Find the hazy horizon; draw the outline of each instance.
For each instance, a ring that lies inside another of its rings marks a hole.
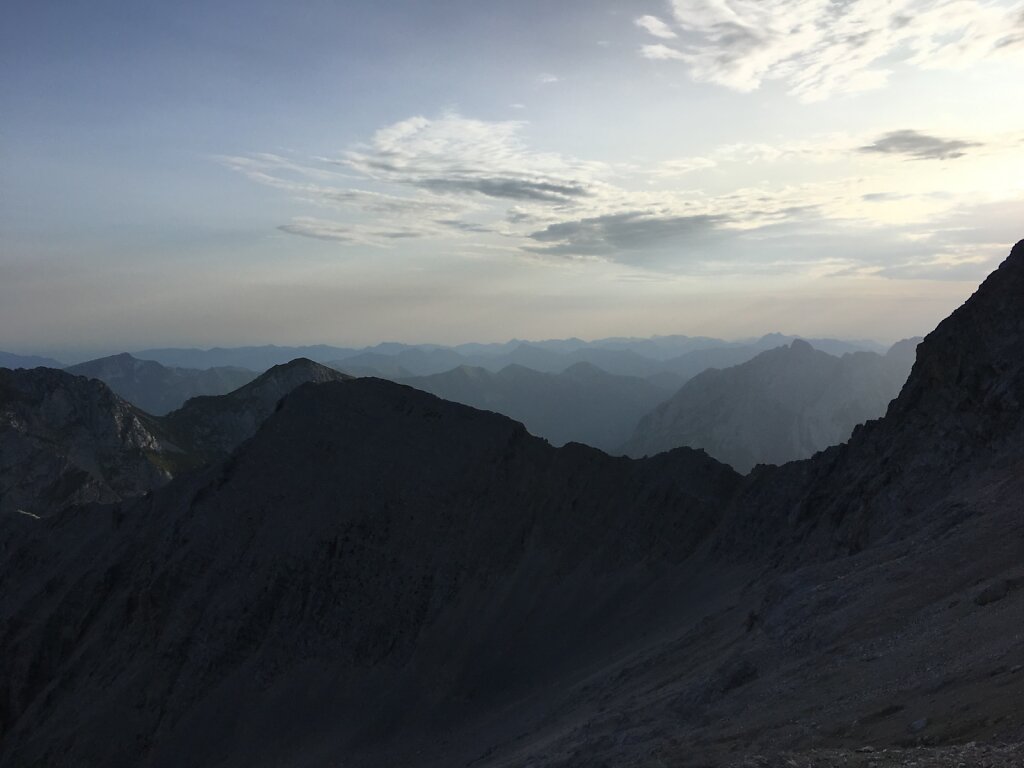
[[[728,344],[751,344],[767,336],[776,335],[806,339],[826,339],[884,349],[898,342],[926,335],[918,334],[889,339],[863,336],[836,336],[816,334],[793,333],[783,330],[767,330],[757,335],[724,337],[705,334],[654,334],[647,336],[633,336],[617,335],[594,337],[571,336],[526,338],[516,337],[488,340],[470,339],[448,343],[427,340],[409,341],[398,339],[382,339],[366,344],[349,344],[326,341],[315,341],[307,343],[285,343],[223,344],[195,345],[191,344],[141,345],[126,347],[103,345],[92,347],[74,347],[55,345],[51,347],[14,347],[0,348],[0,352],[10,353],[15,355],[51,357],[59,362],[71,365],[125,353],[135,356],[147,351],[166,350],[195,350],[204,351],[267,347],[294,348],[332,347],[361,351],[387,345],[400,345],[410,347],[432,347],[456,349],[462,346],[475,345],[540,344],[576,340],[588,345],[611,339],[643,340],[687,336],[694,338],[708,338]]]
[[[732,338],[795,330],[804,335],[892,340],[926,333],[963,301],[1005,254],[1024,215],[1024,102],[1007,98],[1006,85],[1024,78],[1022,3],[864,2],[853,4],[680,0],[618,4],[603,2],[483,4],[459,0],[444,4],[194,3],[150,7],[113,0],[82,6],[20,5],[0,32],[0,159],[0,349],[28,352],[322,343],[362,347],[384,340],[436,343],[677,333]]]

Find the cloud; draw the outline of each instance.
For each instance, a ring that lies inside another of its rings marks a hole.
[[[860,198],[866,202],[890,202],[906,199],[910,196],[896,193],[863,193]]]
[[[530,238],[544,245],[531,248],[531,252],[556,255],[601,256],[614,256],[619,260],[627,261],[623,253],[663,246],[679,246],[701,240],[729,222],[728,217],[709,215],[675,216],[652,215],[641,211],[632,211],[561,222],[531,233]]]
[[[595,183],[607,170],[605,164],[579,161],[553,153],[541,153],[529,149],[521,135],[526,124],[520,121],[486,122],[449,114],[435,120],[416,116],[377,131],[370,143],[344,153],[343,162],[350,168],[366,177],[380,181],[408,185],[440,194],[470,193],[486,197],[561,203],[590,194]]]
[[[642,55],[646,58],[654,60],[686,60],[687,56],[682,52],[663,44],[649,44],[642,46],[641,51]]]
[[[537,82],[542,85],[552,84],[560,82],[560,78],[554,74],[548,73],[543,73],[537,76]]]
[[[651,15],[646,15],[636,19],[635,24],[646,31],[653,36],[664,39],[675,39],[677,35],[666,23],[659,18]]]
[[[387,247],[395,241],[414,239],[424,237],[425,233],[411,229],[379,229],[362,225],[351,225],[305,217],[298,217],[288,224],[279,226],[280,231],[290,234],[317,239],[357,245],[366,245],[376,247]]]
[[[911,159],[922,160],[936,159],[943,160],[963,157],[968,149],[981,146],[978,142],[962,140],[948,140],[910,130],[897,130],[883,135],[870,144],[859,147],[858,151],[866,153],[892,154],[903,155]]]
[[[972,2],[956,0],[670,0],[673,25],[645,30],[662,40],[667,30],[680,40],[671,46],[661,43],[642,46],[641,55],[649,59],[682,61],[696,81],[714,83],[747,93],[768,80],[782,81],[791,93],[806,101],[821,100],[833,94],[883,87],[891,73],[889,67],[899,63],[922,69],[960,69],[992,56],[1022,56],[1024,52],[1024,19],[1021,2]]]
[[[582,259],[614,263],[659,274],[745,275],[799,272],[808,275],[842,274],[897,279],[943,274],[947,280],[972,272],[970,247],[995,240],[996,215],[977,225],[949,217],[980,199],[1019,198],[1020,135],[1016,133],[952,139],[910,130],[860,136],[836,132],[778,144],[734,143],[708,149],[703,155],[646,165],[610,165],[539,150],[528,143],[529,124],[522,121],[485,122],[447,113],[437,118],[413,117],[382,128],[334,157],[302,159],[267,154],[219,158],[224,165],[299,202],[331,210],[338,218],[301,216],[279,227],[281,232],[358,247],[395,248],[411,242],[434,241],[433,249],[417,246],[415,252],[475,257],[500,254],[556,263]],[[976,146],[981,148],[957,164],[956,194],[949,194],[949,169],[941,163],[919,165],[909,178],[900,159],[951,158]],[[672,177],[714,166],[712,193],[678,183]],[[1000,212],[1007,221],[1020,221],[1020,202]],[[884,162],[850,162],[868,152]],[[1004,187],[993,189],[992,178],[1007,180]],[[802,178],[799,183],[784,184],[783,178]],[[961,231],[964,243],[953,242]]]
[[[563,202],[569,198],[587,196],[588,192],[584,183],[564,183],[499,177],[497,178],[445,178],[425,179],[418,181],[417,185],[434,192],[445,193],[478,193],[489,197],[513,200],[527,200],[547,202]]]

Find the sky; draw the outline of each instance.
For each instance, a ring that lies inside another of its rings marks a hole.
[[[1017,0],[582,0],[498,2],[483,0],[132,2],[54,0],[6,5],[0,36],[0,350],[67,354],[164,346],[327,343],[351,346],[388,340],[437,343],[684,333],[736,338],[771,332],[891,340],[925,333],[966,298],[1024,234],[1024,4]]]

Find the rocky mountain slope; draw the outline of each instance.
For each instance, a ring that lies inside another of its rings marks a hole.
[[[150,414],[163,415],[182,406],[190,398],[203,395],[221,395],[233,391],[255,379],[257,374],[246,369],[227,367],[216,367],[202,370],[168,367],[154,361],[138,359],[125,353],[69,366],[66,370],[72,374],[100,380],[109,386],[116,394]]]
[[[21,510],[43,517],[70,506],[92,502],[107,502],[139,496],[167,482],[173,476],[221,458],[254,433],[284,395],[304,383],[345,379],[343,375],[310,361],[297,360],[270,370],[254,381],[231,394],[196,398],[166,417],[151,416],[117,396],[101,381],[47,368],[13,371],[0,369],[0,511]]]
[[[176,451],[157,421],[115,395],[102,383],[48,368],[12,371],[0,368],[0,514],[20,510],[37,515],[49,515],[71,504],[108,501],[136,495],[167,481],[171,475],[159,456]]]
[[[807,342],[796,340],[791,345],[767,351],[747,362],[731,368],[707,370],[690,380],[670,399],[640,420],[624,451],[633,456],[649,455],[680,446],[699,448],[746,474],[758,463],[777,464],[804,458],[847,439],[857,425],[882,415],[905,382],[914,360],[915,339],[899,343],[884,356],[869,352],[858,352],[836,357],[815,349]]]
[[[66,512],[48,520],[0,514],[0,766],[440,766],[575,768],[586,766],[849,765],[872,753],[881,767],[924,757],[984,754],[993,765],[1012,765],[1016,749],[950,745],[1024,740],[1019,630],[1024,613],[1021,500],[1024,496],[1024,247],[1023,242],[970,300],[921,344],[911,377],[885,417],[856,431],[848,444],[805,461],[759,469],[745,479],[696,450],[680,449],[643,460],[613,458],[579,445],[551,448],[511,421],[380,380],[335,381],[297,388],[227,460],[127,504]]]
[[[451,401],[498,412],[524,424],[530,432],[557,445],[578,442],[611,452],[619,448],[630,435],[638,419],[667,397],[664,390],[644,379],[610,374],[588,363],[578,363],[559,374],[542,373],[517,365],[511,365],[495,373],[482,368],[461,367],[449,372],[432,376],[405,378],[401,382]]]

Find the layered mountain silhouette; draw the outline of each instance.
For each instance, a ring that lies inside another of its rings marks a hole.
[[[300,358],[284,364],[275,366],[248,384],[230,393],[220,396],[204,396],[192,398],[180,409],[167,415],[162,423],[190,453],[207,460],[225,456],[237,446],[255,434],[260,426],[275,409],[281,398],[301,385],[308,383],[318,384],[333,381],[344,381],[351,377],[307,359]]]
[[[239,367],[259,372],[297,358],[311,359],[352,375],[396,379],[442,373],[464,366],[479,367],[496,373],[510,365],[518,365],[544,373],[560,373],[578,363],[588,363],[609,373],[651,379],[660,385],[676,388],[689,378],[710,367],[726,367],[747,361],[763,351],[789,343],[799,337],[770,333],[758,339],[734,342],[705,337],[661,336],[646,338],[617,337],[587,341],[576,338],[539,341],[512,340],[504,343],[472,343],[456,345],[382,343],[362,350],[329,346],[285,347],[273,346],[200,349],[151,349],[136,353],[137,358],[155,361],[167,366],[189,369],[207,369],[213,367]],[[837,355],[855,351],[885,351],[872,341],[846,341],[826,338],[807,340],[816,348]]]
[[[786,346],[764,352],[745,363],[730,368],[706,370],[687,382],[675,395],[641,420],[624,450],[630,455],[643,456],[682,446],[705,449],[711,456],[746,474],[758,463],[779,464],[811,456],[816,452],[846,440],[857,425],[883,415],[890,401],[898,394],[912,367],[917,339],[896,344],[885,356],[870,352],[856,352],[837,357],[813,348],[809,343],[798,339]]]
[[[116,394],[150,414],[163,415],[182,406],[190,398],[203,395],[222,395],[241,387],[256,378],[257,374],[246,369],[227,367],[216,367],[205,369],[172,368],[150,360],[141,360],[125,353],[69,366],[66,370],[75,375],[98,379],[108,385]]]
[[[667,397],[662,388],[644,379],[610,374],[589,363],[577,363],[559,374],[543,373],[518,365],[510,365],[496,373],[484,369],[464,366],[449,372],[426,377],[409,377],[401,382],[451,401],[498,412],[523,423],[531,433],[560,446],[568,442],[578,442],[611,452],[620,447],[630,435],[638,419]]]
[[[0,368],[16,369],[23,368],[29,369],[39,367],[63,368],[63,364],[51,358],[32,355],[21,355],[8,352],[0,351]]]
[[[665,360],[663,364],[665,370],[680,377],[684,382],[704,371],[715,368],[721,369],[740,365],[756,357],[766,351],[791,344],[795,341],[803,342],[818,350],[837,356],[862,351],[879,351],[870,348],[874,345],[867,342],[857,343],[831,339],[808,339],[776,333],[769,333],[750,343],[721,344],[695,349]]]
[[[1019,626],[1024,612],[1021,500],[1024,496],[1024,241],[968,302],[922,342],[910,378],[884,417],[856,430],[848,443],[803,461],[758,469],[745,478],[701,452],[683,448],[641,460],[614,458],[580,445],[553,448],[512,421],[380,379],[356,379],[301,385],[283,398],[251,438],[201,472],[182,476],[144,498],[103,507],[75,508],[43,521],[14,513],[0,517],[0,765],[151,766],[436,766],[851,765],[862,758],[886,766],[979,753],[975,741],[1022,741]],[[1012,766],[1010,748],[997,747],[984,759]]]

